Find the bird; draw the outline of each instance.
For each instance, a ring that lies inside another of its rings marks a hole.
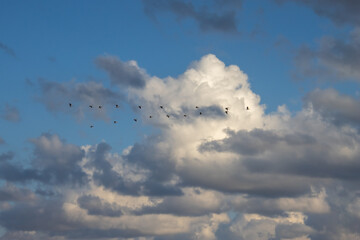
[[[161,109],[163,109],[163,106],[160,106]]]
[[[166,114],[167,118],[171,118],[169,117],[171,116],[167,115]]]
[[[199,115],[202,115],[202,112],[199,112]]]
[[[249,107],[247,105],[246,110],[249,110]]]
[[[91,105],[89,105],[89,108],[93,108],[93,106]]]
[[[226,114],[228,114],[228,111],[225,111]]]
[[[150,118],[152,118],[151,114],[149,117]]]
[[[101,109],[103,107],[101,105],[97,108]]]
[[[69,103],[69,107],[72,107],[72,103]]]
[[[228,107],[225,108],[227,112],[229,109]]]
[[[117,108],[119,108],[119,105],[117,104],[114,106]]]
[[[184,113],[184,117],[187,117],[186,113],[185,115]]]
[[[95,126],[91,125],[90,124],[90,128],[93,128]]]
[[[200,107],[196,106],[195,108],[198,109]]]
[[[138,108],[141,109],[143,107],[139,105]]]
[[[118,121],[114,121],[114,124],[118,123],[116,122]]]
[[[137,122],[137,119],[136,118],[132,119],[136,122]]]

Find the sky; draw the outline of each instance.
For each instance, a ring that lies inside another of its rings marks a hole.
[[[223,240],[358,240],[360,236],[360,14],[360,2],[356,0],[206,0],[149,0],[117,1],[113,0],[45,1],[0,0],[0,240],[18,239],[23,240],[48,239],[52,240],[83,239],[106,240],[175,240],[180,239]]]

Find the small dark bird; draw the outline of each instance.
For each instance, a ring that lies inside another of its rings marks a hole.
[[[135,117],[134,121],[137,122],[137,119]]]
[[[119,105],[117,104],[114,106],[117,108],[119,108]]]
[[[229,108],[228,107],[225,108],[228,112]]]
[[[149,117],[150,118],[152,118],[151,114]]]
[[[114,124],[118,123],[116,122],[118,121],[114,121]]]
[[[72,107],[72,105],[73,104],[69,103],[69,107]]]
[[[161,109],[163,109],[163,106],[160,106]]]
[[[195,108],[198,109],[200,107],[196,106]]]
[[[166,114],[167,118],[171,118],[169,117],[171,116],[167,115]]]
[[[185,115],[184,113],[184,117],[187,117],[186,113]]]
[[[97,108],[101,109],[103,107],[101,105]]]
[[[89,105],[89,108],[93,108],[93,106],[91,105]]]
[[[228,114],[228,111],[225,111],[226,114]]]
[[[246,110],[249,110],[249,107],[247,105]]]
[[[138,108],[141,109],[142,108],[139,104]]]
[[[202,112],[198,113],[201,115],[202,115]]]
[[[90,124],[90,128],[93,128],[95,126],[91,125]]]

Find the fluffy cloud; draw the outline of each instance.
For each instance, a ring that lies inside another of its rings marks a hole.
[[[290,113],[285,106],[280,106],[276,112],[266,114],[258,96],[251,90],[247,75],[236,66],[227,66],[213,55],[207,55],[192,64],[184,73],[176,78],[148,77],[144,86],[138,88],[127,84],[128,103],[134,107],[142,105],[138,123],[148,124],[157,129],[156,133],[116,154],[106,142],[90,146],[77,146],[67,142],[54,134],[45,134],[31,140],[34,150],[28,168],[13,163],[15,155],[11,153],[0,154],[0,177],[9,183],[0,189],[3,199],[0,214],[0,224],[8,230],[2,239],[9,239],[13,236],[26,239],[56,238],[67,239],[232,239],[268,240],[273,239],[350,239],[359,234],[356,225],[360,215],[358,198],[360,141],[356,114],[351,114],[359,106],[356,99],[341,95],[333,90],[316,90],[305,97],[304,108],[296,113]],[[17,187],[14,183],[29,184],[29,189]]]

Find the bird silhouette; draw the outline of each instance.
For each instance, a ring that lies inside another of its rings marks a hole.
[[[199,115],[202,115],[202,112],[199,112]]]
[[[118,123],[116,122],[118,121],[114,121],[114,124]]]
[[[167,118],[171,118],[169,117],[171,116],[167,115],[166,114]]]
[[[138,108],[141,109],[143,107],[139,105]]]
[[[69,103],[69,107],[72,107],[72,103]]]
[[[228,107],[225,108],[227,112],[229,109]]]
[[[195,108],[198,109],[200,107],[196,106]]]
[[[228,114],[228,111],[225,111],[226,114]]]
[[[89,108],[93,108],[93,106],[91,105],[89,105]]]
[[[187,117],[187,115],[185,114],[182,116]]]
[[[246,110],[249,110],[249,107],[247,105]]]
[[[134,122],[137,122],[137,119],[136,118],[132,120],[136,121]]]
[[[90,124],[90,128],[93,128],[95,126],[91,125]]]
[[[100,109],[103,107],[101,105],[97,107]]]
[[[150,118],[152,118],[151,114],[149,117]]]
[[[163,106],[160,106],[161,109],[163,109]]]
[[[114,106],[117,108],[119,108],[119,105],[117,104]]]

